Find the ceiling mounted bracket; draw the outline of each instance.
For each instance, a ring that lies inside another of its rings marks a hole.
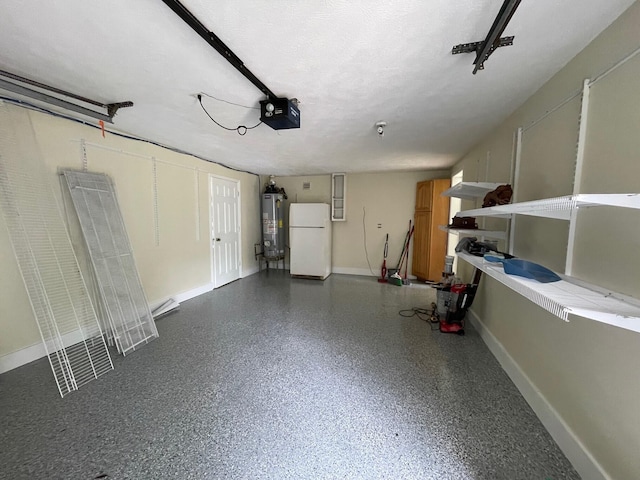
[[[122,108],[131,107],[134,105],[133,102],[129,101],[124,101],[126,102],[120,102],[108,104],[105,105],[107,109],[107,113],[109,117],[113,118],[116,114],[119,109]]]
[[[476,42],[461,44],[454,46],[452,50],[452,54],[457,54],[477,52],[479,50],[480,50],[484,42],[480,41]],[[505,46],[509,46],[513,45],[514,36],[509,36],[500,38],[496,45],[492,45],[492,52],[496,48]]]
[[[476,52],[476,57],[474,61],[474,66],[473,74],[476,74],[478,70],[484,70],[484,63],[495,50],[500,47],[513,45],[514,36],[502,37],[501,36],[519,5],[522,0],[505,0],[484,41],[456,45],[452,49],[452,54],[469,53]]]
[[[106,104],[54,87],[8,72],[0,70],[0,75],[15,81],[29,85],[89,104],[107,109],[107,115],[48,94],[41,91],[32,89],[25,86],[4,80],[0,78],[0,88],[36,100],[60,107],[89,117],[109,123],[113,123],[113,118],[119,108],[130,107],[134,106],[133,102],[129,101]]]

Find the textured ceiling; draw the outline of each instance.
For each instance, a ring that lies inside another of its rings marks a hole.
[[[112,128],[192,153],[207,159],[256,173],[281,175],[398,170],[437,169],[449,167],[514,110],[616,18],[634,0],[523,0],[503,35],[515,35],[514,46],[499,49],[486,63],[486,69],[472,76],[472,54],[451,56],[452,45],[484,39],[503,0],[410,0],[360,1],[183,0],[183,4],[208,28],[219,36],[258,78],[279,96],[300,99],[301,129],[275,131],[263,124],[242,136],[215,126],[200,108],[195,95],[202,92],[227,102],[205,96],[202,102],[216,120],[229,127],[256,125],[259,117],[258,102],[265,97],[166,6],[161,0],[67,0],[63,2],[4,0],[0,4],[0,69],[107,103],[131,100],[136,106],[118,111]],[[377,135],[374,124],[380,120],[388,123],[383,138]]]

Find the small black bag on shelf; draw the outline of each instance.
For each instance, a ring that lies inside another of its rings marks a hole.
[[[513,255],[497,250],[497,245],[492,242],[478,242],[476,237],[463,237],[458,243],[455,248],[455,252],[460,252],[465,251],[470,254],[476,256],[483,257],[485,254],[493,252],[503,255],[506,259],[513,258]]]

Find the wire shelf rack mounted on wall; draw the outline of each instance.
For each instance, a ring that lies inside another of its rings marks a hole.
[[[569,321],[569,315],[575,315],[633,331],[640,332],[640,306],[632,303],[609,292],[605,292],[595,286],[579,285],[566,280],[550,283],[541,283],[533,280],[504,273],[502,265],[490,262],[486,262],[483,258],[460,252],[459,257],[511,289],[563,320]]]
[[[640,209],[640,194],[633,193],[625,194],[580,194],[497,206],[463,211],[455,215],[460,217],[469,216],[483,216],[508,217],[514,214],[518,214],[565,220],[570,220],[572,211],[579,208],[602,206],[607,206]]]
[[[481,258],[464,253],[457,253],[461,258],[558,317],[566,321],[571,314],[631,330],[640,332],[640,304],[635,300],[600,287],[581,282],[566,275],[562,281],[545,284],[530,280],[505,274],[501,266],[486,262]],[[630,193],[628,194],[579,194],[477,209],[459,212],[456,216],[495,216],[500,217],[518,214],[573,221],[572,213],[577,209],[604,206],[623,208],[640,209],[640,194]]]
[[[483,182],[460,182],[442,193],[443,196],[453,197],[468,200],[473,200],[484,197],[488,193],[502,185],[501,183]]]

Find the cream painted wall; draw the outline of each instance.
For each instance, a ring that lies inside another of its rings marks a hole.
[[[485,275],[472,309],[566,425],[602,471],[594,477],[594,470],[582,469],[583,478],[631,479],[640,477],[640,411],[635,404],[640,392],[640,376],[636,368],[640,361],[640,334],[573,316],[567,324]],[[640,134],[639,55],[592,86],[581,193],[640,193]],[[489,151],[511,152],[515,129],[527,127],[582,88],[583,79],[596,77],[640,46],[640,2],[633,6],[456,165],[452,171],[464,170],[466,181],[475,181],[480,159]],[[640,257],[637,253],[640,242],[640,215],[638,211],[599,208],[582,210],[578,220],[574,275],[579,278],[631,296],[640,297]],[[573,100],[524,133],[522,173],[519,184],[524,200],[571,193],[580,98]],[[554,268],[564,270],[567,222],[517,217],[515,252]],[[510,156],[492,155],[491,171],[503,172],[510,170]],[[486,180],[505,181],[501,175]]]
[[[107,133],[104,139],[99,130],[66,120],[35,112],[29,112],[36,138],[50,173],[56,195],[61,198],[56,170],[60,167],[82,169],[80,139],[85,139],[88,170],[108,173],[114,181],[119,201],[144,289],[151,305],[172,296],[210,285],[212,281],[209,224],[209,174],[240,180],[241,204],[242,271],[244,276],[257,271],[257,264],[254,258],[253,245],[260,240],[258,177],[251,174],[238,172],[186,155],[146,143],[122,138]],[[3,273],[0,279],[0,357],[41,342],[38,332],[11,248],[4,220],[0,216],[0,257]],[[154,205],[154,157],[156,168],[157,200],[157,232]],[[8,108],[20,108],[8,104]]]
[[[387,268],[395,268],[398,262],[409,223],[414,218],[416,186],[419,181],[438,178],[450,178],[450,171],[422,171],[416,172],[377,173],[347,175],[347,220],[343,222],[334,222],[334,235],[333,256],[334,268],[343,269],[349,272],[379,276],[382,262],[385,237],[389,233],[389,246],[387,262]],[[413,243],[410,250],[408,271],[411,276],[411,255],[413,248]],[[365,249],[365,229],[366,231],[366,249],[369,261],[368,265]],[[373,272],[369,271],[369,263]]]
[[[276,183],[278,187],[284,188],[288,196],[287,205],[291,203],[331,203],[331,175],[314,175],[312,176],[302,176],[280,177],[276,177]],[[268,181],[268,177],[262,177],[262,182],[263,188]],[[309,182],[309,189],[304,189],[303,185]]]
[[[382,262],[385,237],[389,232],[389,249],[387,261],[387,268],[396,268],[408,226],[414,215],[416,185],[419,181],[437,178],[450,178],[450,171],[422,171],[418,172],[404,172],[353,174],[347,174],[347,205],[346,222],[333,222],[333,272],[379,276]],[[331,202],[331,175],[303,177],[278,177],[276,181],[278,186],[286,189],[290,202]],[[310,190],[303,190],[304,182],[311,182]],[[369,264],[365,250],[365,231]],[[411,273],[411,265],[409,265],[409,276]]]

